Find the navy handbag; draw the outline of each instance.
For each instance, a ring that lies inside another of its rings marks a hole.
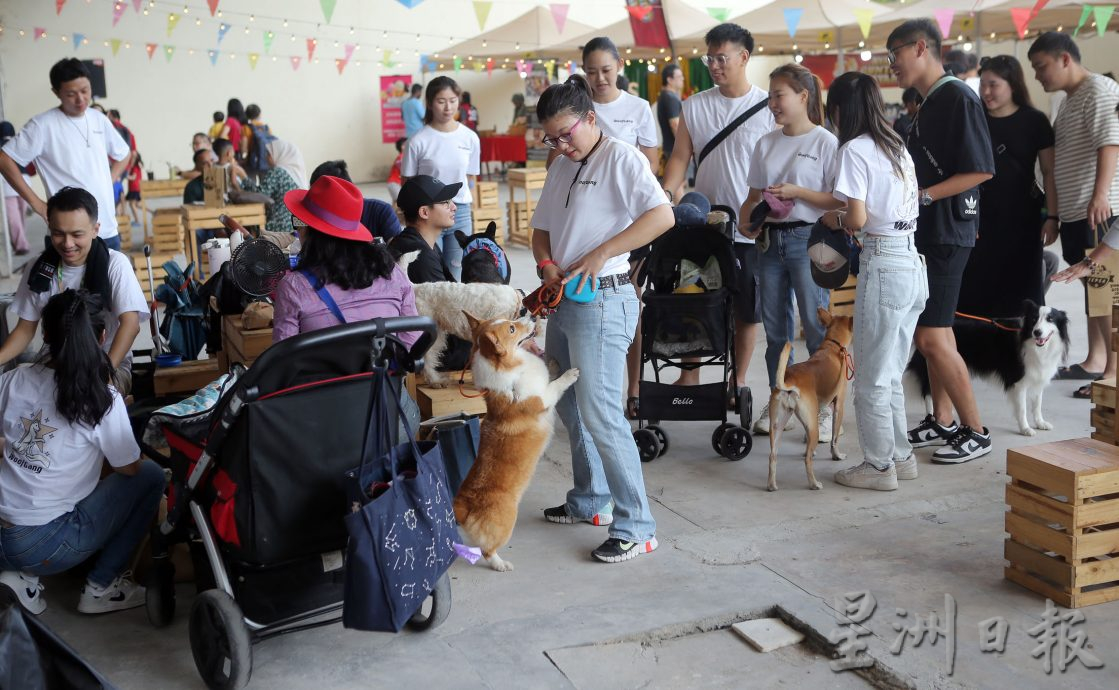
[[[361,465],[343,477],[352,503],[345,520],[349,536],[344,591],[343,626],[361,630],[398,632],[420,608],[439,579],[456,559],[452,544],[459,536],[438,441],[416,442],[406,422],[408,441],[392,447],[389,430],[395,427],[389,409],[401,414],[399,399],[385,367],[378,366],[373,369],[373,392],[369,426],[363,446]]]

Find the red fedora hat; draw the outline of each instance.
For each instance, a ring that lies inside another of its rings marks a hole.
[[[291,190],[284,195],[284,203],[294,216],[316,231],[346,240],[372,242],[372,234],[360,223],[364,202],[361,191],[352,183],[333,176],[322,176],[313,183],[309,190]]]

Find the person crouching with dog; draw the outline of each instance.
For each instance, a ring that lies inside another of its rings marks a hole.
[[[561,371],[576,367],[580,372],[578,382],[564,394],[556,408],[569,434],[574,482],[564,504],[544,511],[547,521],[566,524],[581,521],[610,526],[609,538],[591,553],[594,558],[609,563],[625,561],[656,549],[655,525],[645,492],[640,459],[621,405],[627,353],[637,325],[639,303],[627,272],[629,251],[646,245],[674,226],[673,212],[644,156],[637,149],[605,135],[597,124],[589,85],[583,77],[575,74],[562,84],[550,86],[539,99],[536,112],[546,135],[544,143],[562,154],[551,167],[532,220],[532,248],[543,283],[575,282],[578,290],[594,289],[590,302],[564,299],[548,323],[545,351],[558,362]]]
[[[918,209],[918,188],[913,162],[903,143],[885,117],[882,96],[876,81],[868,75],[850,72],[838,77],[830,87],[827,106],[829,119],[837,125],[839,146],[835,171],[835,197],[846,204],[846,210],[829,211],[821,220],[833,230],[859,233],[862,242],[854,316],[854,375],[852,396],[855,407],[859,439],[865,462],[835,473],[836,483],[851,487],[885,491],[898,489],[898,479],[917,479],[918,469],[907,435],[903,379],[918,318],[930,293],[924,259],[916,251],[914,239]]]

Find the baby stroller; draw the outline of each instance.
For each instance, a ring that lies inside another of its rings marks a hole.
[[[735,261],[732,242],[735,220],[735,211],[722,205],[711,208],[728,214],[724,222],[689,226],[677,225],[654,242],[647,260],[649,286],[643,297],[641,362],[652,364],[654,381],[640,380],[637,410],[638,427],[633,433],[642,461],[648,462],[668,452],[669,438],[657,420],[721,420],[711,439],[715,452],[731,460],[741,460],[753,449],[749,428],[753,412],[750,388],[735,386],[733,297]],[[660,381],[664,368],[694,369],[710,366],[723,367],[721,382],[684,387]],[[728,422],[728,408],[737,411],[740,424]],[[681,358],[698,358],[696,362],[682,362]]]
[[[248,370],[226,383],[216,404],[206,412],[170,420],[156,416],[151,425],[159,425],[171,453],[156,457],[173,471],[166,520],[153,532],[152,549],[155,563],[147,583],[148,618],[155,626],[169,625],[175,609],[174,570],[168,555],[171,545],[189,541],[199,592],[190,615],[189,636],[196,667],[210,688],[239,688],[249,681],[252,663],[251,645],[275,635],[333,623],[342,605],[347,534],[344,524],[348,503],[343,476],[358,463],[371,414],[373,362],[395,362],[394,372],[417,369],[436,329],[429,318],[406,317],[367,321],[306,333],[272,345]],[[408,627],[421,630],[438,626],[449,615],[450,582],[444,573]],[[409,353],[391,334],[409,331],[424,333]],[[399,393],[400,376],[389,379],[395,393]],[[145,452],[157,453],[145,443]]]

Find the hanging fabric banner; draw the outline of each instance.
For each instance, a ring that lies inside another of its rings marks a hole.
[[[790,37],[795,37],[796,32],[804,10],[800,8],[787,8],[783,10],[784,17],[788,32]]]
[[[941,31],[942,37],[947,37],[951,31],[951,27],[955,12],[953,9],[945,8],[934,10],[934,15]]]
[[[565,3],[551,3],[549,7],[558,33],[562,34],[564,30],[565,25],[569,9],[569,4]]]
[[[164,47],[164,51],[167,62],[170,62],[172,58],[175,51],[175,46],[165,45]]]
[[[66,3],[66,0],[56,0],[56,15],[60,15],[63,8]]]
[[[259,53],[248,53],[248,60],[250,64],[251,69],[255,70],[255,68],[259,59]]]
[[[72,37],[74,48],[76,50],[82,44],[85,39],[85,35],[80,33],[75,32]]]
[[[313,60],[314,53],[317,45],[316,39],[312,38],[308,38],[306,41],[307,55],[308,61]]]
[[[37,41],[46,35],[46,30],[42,28],[36,27],[34,30],[34,40]]]
[[[301,61],[301,56],[291,56],[290,60],[293,71],[298,71]]]
[[[113,56],[117,55],[121,46],[122,42],[120,39],[111,39],[110,42],[111,51]]]
[[[639,47],[666,48],[670,47],[669,37],[660,0],[626,0],[627,9],[630,15],[629,22],[634,38],[634,45]]]
[[[1094,6],[1093,8],[1097,31],[1100,37],[1104,36],[1106,32],[1107,26],[1115,9],[1115,5],[1108,5],[1104,6]]]
[[[158,45],[154,43],[146,43],[146,51],[150,61]]]
[[[320,4],[326,23],[330,24],[337,0],[320,0]]]
[[[207,2],[211,16],[215,16],[219,2],[221,0],[207,0]]]
[[[1028,25],[1032,18],[1032,10],[1028,8],[1010,8],[1013,23],[1016,29],[1019,40],[1024,39],[1025,35],[1028,30]]]
[[[113,27],[116,27],[126,7],[123,1],[117,1],[113,7],[113,21],[112,23]]]
[[[345,54],[344,59],[348,62],[351,58],[355,49],[355,44],[345,44],[344,48]]]
[[[476,0],[473,4],[474,9],[480,30],[484,31],[486,22],[493,5],[493,1],[482,1]]]
[[[230,25],[223,23],[219,25],[219,28],[217,42],[220,44],[230,29]]]
[[[274,33],[270,31],[264,31],[263,34],[263,42],[264,50],[267,54],[270,50],[274,37]]]
[[[172,13],[168,15],[167,24],[167,36],[170,37],[173,31],[177,25],[180,19],[179,15]]]
[[[1080,17],[1076,28],[1073,33],[1073,37],[1077,36],[1079,31],[1084,25],[1089,17],[1092,13],[1093,9],[1091,5],[1085,5],[1082,9],[1082,13]]]
[[[874,13],[872,9],[855,9],[853,12],[861,32],[864,40],[869,38],[869,34],[872,28]]]
[[[727,20],[729,12],[728,8],[722,7],[709,7],[707,10],[708,14],[717,21],[724,24]]]
[[[220,51],[211,49],[207,51],[209,59],[212,65],[216,65]]]

